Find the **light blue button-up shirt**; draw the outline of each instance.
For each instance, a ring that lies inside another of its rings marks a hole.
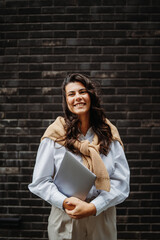
[[[67,151],[65,147],[59,144],[48,138],[45,138],[40,144],[37,154],[36,161],[33,174],[32,183],[28,186],[30,191],[44,200],[53,205],[63,210],[63,201],[65,200],[66,196],[61,193],[57,188],[53,181],[53,177],[58,170],[65,153]],[[110,177],[111,188],[109,193],[103,190],[97,190],[95,186],[92,187],[87,196],[87,199],[92,199],[91,201],[95,206],[97,211],[96,215],[98,215],[103,211],[124,201],[128,197],[129,193],[129,185],[130,173],[127,161],[122,147],[118,141],[113,141],[110,146],[110,150],[107,156],[101,154],[101,157],[106,167]],[[83,135],[80,136],[80,140],[87,140],[90,142],[92,142],[94,135],[92,128],[90,128],[85,136]],[[82,162],[82,159],[80,155],[74,155],[78,161]]]

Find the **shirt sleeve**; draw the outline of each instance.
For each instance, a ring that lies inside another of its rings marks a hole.
[[[33,173],[32,183],[28,185],[29,190],[33,193],[38,196],[52,205],[54,205],[59,208],[63,209],[63,202],[66,197],[66,196],[61,193],[57,188],[53,181],[54,169],[54,144],[52,140],[47,138],[46,138],[40,143],[39,148],[37,153],[36,162]]]
[[[115,142],[112,142],[111,150],[110,154],[112,155],[112,159],[114,162],[114,170],[110,177],[111,190],[108,192],[102,190],[98,196],[93,200],[91,201],[96,207],[97,211],[96,215],[98,215],[103,211],[124,201],[128,196],[130,187],[129,188],[130,178],[130,172],[128,164],[122,147],[118,141],[113,141]]]

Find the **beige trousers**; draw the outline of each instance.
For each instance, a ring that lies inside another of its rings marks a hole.
[[[49,217],[48,228],[48,230],[49,240],[117,240],[116,219],[116,211],[115,207],[112,207],[103,212],[97,216],[92,216],[81,219],[71,219],[65,212],[60,209],[53,206]]]

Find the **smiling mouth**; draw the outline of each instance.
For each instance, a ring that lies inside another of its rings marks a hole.
[[[78,103],[73,106],[75,107],[82,107],[87,104],[84,103]]]

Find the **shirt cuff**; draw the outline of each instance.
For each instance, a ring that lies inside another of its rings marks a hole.
[[[94,216],[97,216],[102,212],[107,209],[106,205],[107,205],[105,201],[103,200],[105,199],[99,199],[102,197],[99,196],[97,197],[93,200],[90,202],[93,203],[95,205],[96,209],[96,215]]]
[[[63,205],[64,200],[68,197],[66,196],[60,192],[58,192],[57,192],[55,197],[54,195],[54,199],[52,205],[53,205],[61,209],[62,210],[64,210]]]

